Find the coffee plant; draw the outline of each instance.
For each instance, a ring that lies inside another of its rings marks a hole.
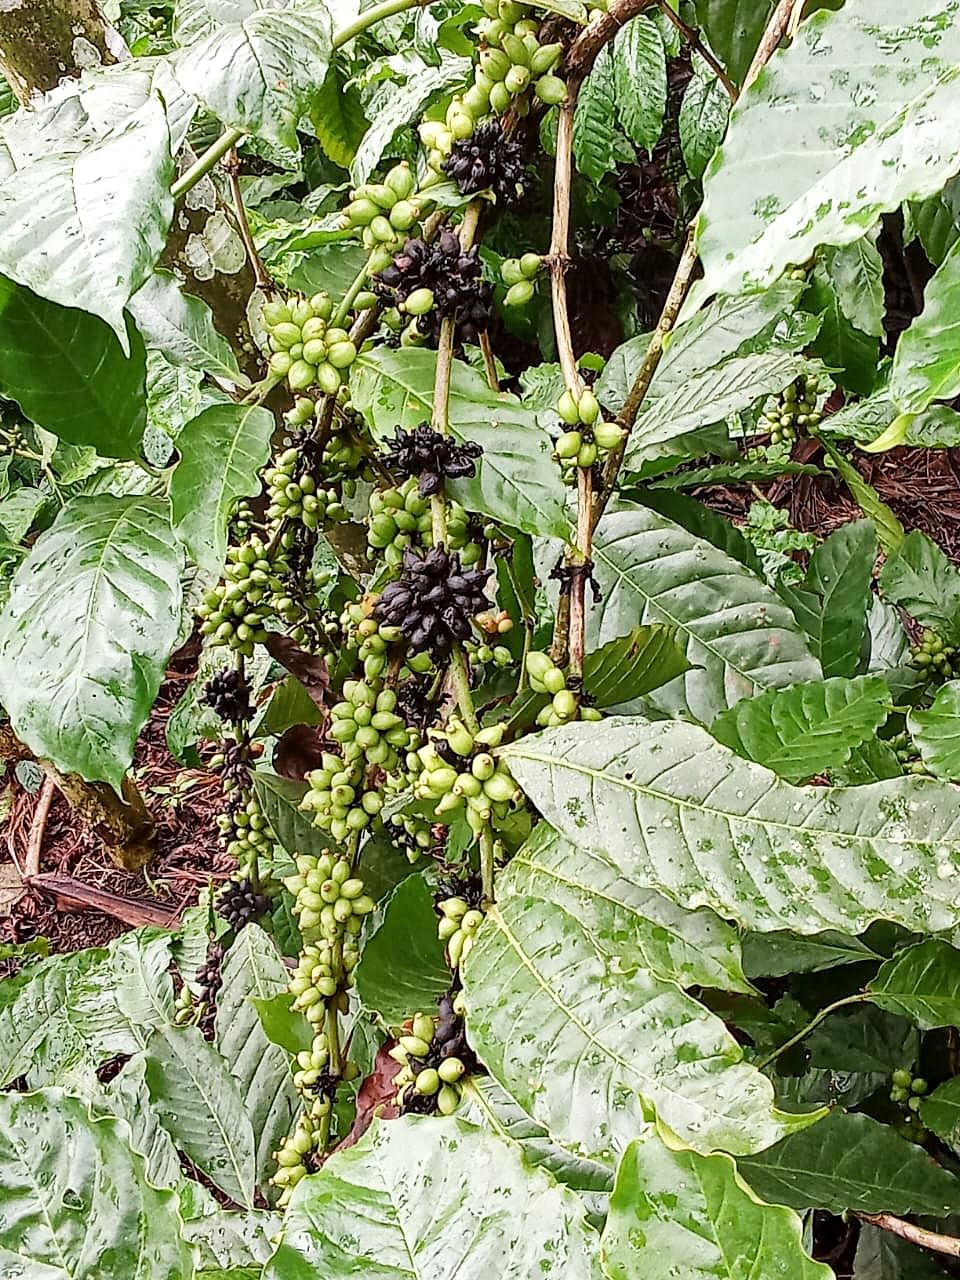
[[[960,446],[960,9],[955,0],[541,0],[382,0],[374,5],[120,0],[105,20],[93,6],[59,47],[48,4],[10,40],[0,19],[0,357],[0,702],[8,736],[58,773],[130,798],[133,755],[175,649],[199,637],[198,671],[166,721],[169,752],[221,781],[220,840],[232,870],[169,928],[139,928],[104,946],[49,956],[41,944],[8,948],[0,995],[0,1253],[4,1276],[227,1280],[339,1278],[902,1280],[960,1273],[960,570],[927,531],[907,527],[864,476],[865,455]],[[804,530],[787,498],[802,481],[862,514]],[[891,306],[893,265],[910,265],[911,309]],[[727,519],[712,494],[746,493],[743,518]],[[48,84],[38,63],[48,45],[58,68]]]

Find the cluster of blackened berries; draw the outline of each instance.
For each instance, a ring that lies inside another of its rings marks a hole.
[[[262,917],[271,909],[271,896],[254,889],[250,882],[242,879],[229,881],[222,890],[216,901],[217,912],[231,925],[238,930]]]
[[[445,230],[433,245],[419,239],[408,240],[389,266],[374,278],[374,288],[379,295],[396,304],[405,303],[415,292],[426,304],[420,320],[432,323],[431,317],[455,319],[463,339],[469,340],[488,328],[492,317],[492,288],[483,278],[477,247],[464,251],[456,234]]]
[[[432,496],[442,491],[444,480],[475,476],[476,462],[482,452],[481,445],[470,441],[460,443],[424,424],[411,431],[397,430],[392,439],[387,441],[388,450],[383,457],[386,467],[403,479],[419,477],[419,493],[424,497]]]
[[[507,138],[498,120],[490,120],[478,125],[469,137],[457,139],[453,144],[450,155],[443,164],[443,170],[456,184],[462,195],[471,195],[489,190],[503,203],[513,203],[522,192],[524,169],[521,144]]]
[[[409,548],[404,551],[401,577],[386,587],[374,609],[374,615],[380,623],[400,627],[412,652],[429,652],[438,662],[447,659],[454,643],[466,640],[471,632],[471,619],[488,604],[484,590],[490,570],[464,570],[458,556],[439,545],[432,548],[422,557]]]
[[[397,692],[396,713],[401,716],[407,725],[417,729],[422,733],[438,719],[438,706],[430,697],[430,692],[434,682],[430,675],[413,675],[398,685]]]
[[[249,720],[252,714],[252,709],[246,684],[240,672],[235,669],[225,669],[214,674],[204,687],[201,700],[206,705],[210,707],[221,720],[233,723],[241,723]]]

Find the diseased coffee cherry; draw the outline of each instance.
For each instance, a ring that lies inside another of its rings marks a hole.
[[[217,912],[237,930],[260,919],[271,910],[272,900],[269,895],[253,888],[248,881],[241,879],[229,880],[217,897],[215,905]]]
[[[467,639],[470,634],[472,617],[487,605],[485,586],[490,573],[488,569],[463,569],[459,557],[442,546],[434,546],[422,557],[408,548],[404,553],[401,577],[385,588],[374,610],[374,616],[381,622],[400,627],[409,646],[415,652],[429,652],[435,660],[443,660],[449,655],[454,643]]]
[[[508,204],[516,201],[522,193],[524,170],[521,144],[506,138],[499,121],[491,120],[478,125],[470,136],[454,141],[450,154],[443,164],[443,170],[456,184],[461,195],[471,195],[490,190],[501,203]]]
[[[201,701],[212,709],[222,720],[236,724],[249,721],[253,713],[246,682],[238,669],[228,668],[214,674],[206,684],[201,695]]]
[[[472,477],[476,474],[476,461],[482,454],[482,446],[472,441],[458,442],[448,435],[438,432],[427,424],[422,424],[410,431],[403,431],[398,428],[393,437],[387,441],[383,459],[385,465],[402,479],[417,477],[420,496],[427,497],[440,493],[445,480]]]

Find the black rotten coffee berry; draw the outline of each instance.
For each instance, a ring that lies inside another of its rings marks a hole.
[[[490,190],[502,204],[514,202],[522,192],[524,169],[521,144],[507,139],[498,120],[489,120],[477,126],[471,136],[453,142],[450,155],[443,164],[443,170],[456,184],[462,195],[471,195]]]
[[[492,288],[483,278],[477,247],[464,251],[456,234],[445,230],[434,244],[429,244],[419,239],[408,240],[389,266],[373,278],[373,286],[378,295],[420,317],[420,325],[426,332],[436,319],[454,318],[465,337],[486,329],[492,316]]]
[[[405,550],[401,577],[385,588],[374,610],[374,615],[380,622],[399,627],[413,652],[428,652],[437,660],[446,659],[455,642],[462,642],[470,635],[472,617],[488,605],[485,589],[490,569],[464,570],[458,556],[441,545],[432,548],[422,557],[410,549]]]
[[[397,430],[392,439],[386,442],[389,447],[384,456],[384,464],[402,479],[418,476],[420,496],[427,497],[440,492],[445,479],[456,479],[475,476],[476,460],[482,455],[481,445],[471,441],[460,443],[424,424],[411,431]]]
[[[253,713],[246,684],[240,672],[235,669],[226,669],[216,673],[204,686],[201,701],[212,709],[219,718],[227,722],[238,723],[248,721]]]
[[[231,880],[225,886],[216,900],[216,911],[237,930],[261,918],[271,909],[271,899],[269,895],[254,890],[249,882],[242,880]]]

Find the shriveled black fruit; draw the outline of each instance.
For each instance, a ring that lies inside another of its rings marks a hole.
[[[437,705],[429,698],[429,691],[435,682],[430,675],[409,677],[397,687],[396,713],[401,716],[406,724],[423,732],[434,723],[438,715]]]
[[[388,449],[384,456],[384,463],[401,478],[419,477],[420,496],[427,497],[439,493],[445,479],[455,479],[475,476],[477,460],[482,454],[482,446],[472,441],[458,442],[423,423],[411,431],[403,431],[398,428],[392,439],[387,441]]]
[[[441,545],[432,548],[422,557],[409,549],[405,550],[401,577],[385,588],[373,612],[379,622],[400,627],[410,649],[416,652],[428,652],[437,660],[446,659],[455,642],[466,640],[470,633],[472,617],[487,605],[484,589],[491,570],[463,570],[457,553],[450,553]]]
[[[454,142],[449,156],[443,165],[444,172],[456,183],[461,195],[471,195],[490,189],[500,202],[513,203],[522,192],[524,169],[521,144],[507,139],[498,120],[489,120],[477,126],[471,136]]]
[[[239,723],[249,720],[252,714],[252,709],[246,684],[240,672],[235,669],[225,669],[214,674],[204,687],[201,701],[212,709],[222,720],[234,723]]]
[[[270,910],[271,900],[267,894],[254,890],[250,884],[241,880],[233,880],[228,882],[216,900],[216,908],[219,914],[231,924],[236,930],[259,919]]]
[[[491,286],[482,279],[482,269],[476,245],[465,253],[455,232],[444,231],[433,245],[419,239],[408,240],[401,252],[395,255],[391,264],[372,280],[378,295],[394,304],[403,304],[418,290],[428,290],[433,296],[433,306],[418,322],[425,333],[437,319],[453,318],[466,338],[487,328],[492,316],[493,296]]]

